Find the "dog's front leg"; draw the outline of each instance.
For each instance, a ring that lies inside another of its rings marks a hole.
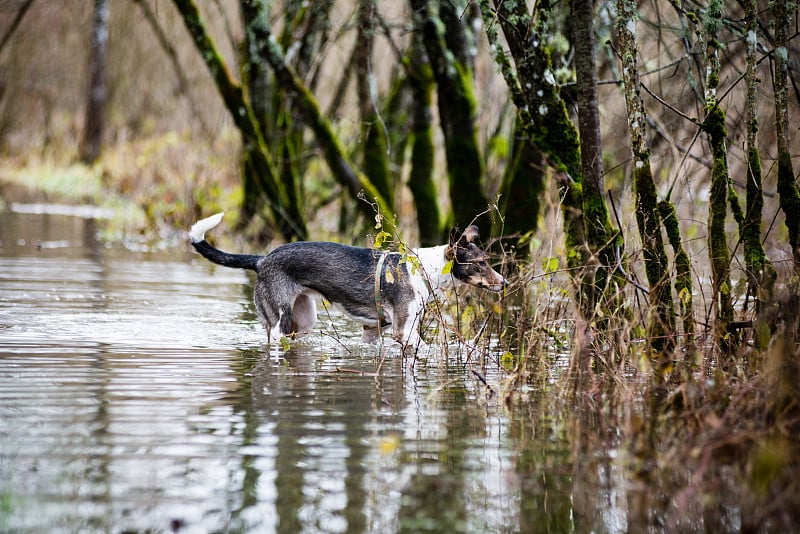
[[[381,330],[380,326],[375,327],[371,327],[364,325],[362,334],[361,343],[372,344],[378,343],[381,338]]]
[[[421,348],[427,346],[425,342],[421,337],[419,333],[419,329],[421,321],[423,308],[418,302],[415,301],[410,303],[407,308],[396,311],[393,316],[393,339],[397,341],[402,345],[404,352],[410,352],[412,353]]]

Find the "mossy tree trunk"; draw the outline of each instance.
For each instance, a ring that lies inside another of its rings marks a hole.
[[[343,147],[330,122],[323,114],[315,97],[297,73],[285,60],[284,55],[267,22],[263,21],[256,30],[255,37],[259,55],[269,63],[276,77],[276,82],[291,97],[294,107],[298,110],[304,121],[314,134],[326,161],[335,179],[355,198],[359,198],[358,207],[368,219],[375,217],[375,208],[379,211],[382,219],[383,229],[390,232],[394,231],[396,222],[394,213],[391,206],[367,176],[353,164]],[[258,0],[242,0],[243,3],[251,3]]]
[[[649,286],[649,336],[651,346],[659,353],[671,353],[675,345],[675,314],[672,299],[672,284],[669,274],[667,257],[661,233],[661,219],[658,207],[657,189],[650,166],[650,150],[646,140],[647,132],[646,113],[639,90],[640,82],[638,71],[638,45],[636,39],[637,6],[634,0],[617,0],[617,27],[619,38],[627,116],[633,159],[633,184],[637,225],[642,243],[645,271]],[[670,359],[661,357],[655,364],[664,368]],[[676,220],[674,231],[678,231]]]
[[[484,26],[498,64],[505,79],[526,133],[533,144],[556,171],[557,184],[561,193],[561,205],[564,218],[565,243],[567,264],[575,285],[578,311],[587,319],[597,317],[598,303],[607,317],[610,311],[617,313],[615,296],[620,294],[623,278],[612,275],[616,262],[617,247],[622,248],[621,235],[609,225],[601,182],[595,179],[586,193],[587,184],[582,167],[581,148],[577,129],[571,121],[554,76],[547,40],[549,29],[548,18],[551,5],[548,1],[537,2],[535,15],[530,15],[525,2],[495,1],[493,7],[488,0],[481,0],[480,5],[484,20]],[[513,63],[513,67],[497,35],[497,25],[502,29]],[[587,101],[594,99],[587,91]],[[587,87],[589,91],[592,83],[589,79]],[[589,232],[593,233],[590,243]]]
[[[434,88],[433,75],[425,56],[424,46],[420,34],[414,34],[409,57],[409,77],[413,103],[411,141],[411,167],[408,181],[408,185],[412,193],[417,214],[421,246],[431,246],[441,242],[443,226],[437,195],[437,191],[433,178],[435,151],[433,137],[433,92]]]
[[[471,64],[467,60],[468,53],[465,23],[459,18],[464,11],[460,2],[443,2],[424,0],[410,0],[416,26],[421,34],[436,85],[438,99],[439,117],[444,138],[450,199],[456,224],[466,226],[478,215],[487,210],[488,202],[483,190],[484,162],[478,145],[475,98],[473,92],[473,76]]]
[[[497,1],[494,8],[488,0],[480,0],[480,6],[488,39],[494,52],[494,59],[499,66],[517,110],[521,126],[530,142],[540,151],[546,162],[556,170],[556,178],[561,196],[561,206],[564,219],[565,244],[567,264],[578,292],[578,307],[582,314],[592,315],[593,309],[582,296],[578,272],[584,265],[589,256],[585,238],[582,211],[582,175],[578,132],[570,120],[565,103],[560,96],[553,76],[550,53],[545,41],[549,30],[547,18],[549,2],[538,3],[540,10],[535,18],[528,13],[524,2]],[[497,34],[498,24],[502,31],[508,46],[513,66]]]
[[[358,28],[355,53],[357,88],[358,99],[362,124],[361,131],[363,163],[361,168],[387,203],[393,210],[393,188],[391,184],[387,151],[387,142],[386,129],[378,109],[377,85],[372,66],[372,56],[375,31],[375,3],[371,0],[358,0]]]
[[[83,162],[89,164],[94,163],[100,155],[105,124],[105,112],[107,96],[106,77],[106,63],[108,43],[109,0],[94,0],[94,5],[89,64],[89,82],[84,134],[80,148],[80,157]]]
[[[681,315],[681,320],[685,342],[686,353],[691,355],[693,351],[695,327],[693,301],[693,285],[690,259],[683,246],[676,212],[673,204],[667,199],[658,202],[658,211],[669,242],[673,250],[675,270],[675,281],[674,285],[678,298]]]
[[[578,122],[582,176],[582,198],[583,220],[587,244],[595,259],[584,272],[582,284],[590,302],[586,304],[594,309],[602,310],[598,318],[604,321],[613,315],[624,315],[622,308],[622,291],[625,281],[616,266],[624,255],[624,246],[621,233],[613,228],[610,222],[605,200],[599,111],[598,107],[597,68],[594,33],[594,12],[592,0],[572,0],[572,38],[575,54]]]
[[[746,173],[746,210],[744,226],[741,230],[748,284],[748,292],[754,300],[756,316],[761,310],[763,301],[771,301],[772,284],[775,278],[775,271],[765,254],[761,241],[761,228],[763,205],[762,170],[758,144],[757,90],[759,82],[756,72],[756,54],[758,42],[758,6],[756,0],[745,0],[745,7],[747,34],[746,38],[745,109],[747,166]],[[754,329],[757,334],[763,329],[757,324]],[[756,335],[757,342],[761,336]]]
[[[796,8],[796,4],[792,3],[791,14],[787,0],[775,0],[772,4],[772,8],[775,31],[775,57],[774,84],[777,137],[778,172],[777,187],[780,198],[780,204],[785,216],[794,262],[795,273],[800,273],[800,194],[795,179],[789,146],[788,97],[788,55],[787,42],[788,28],[794,19],[792,15]]]
[[[261,131],[254,116],[252,108],[246,100],[241,86],[234,80],[206,29],[194,0],[173,0],[183,19],[184,23],[193,39],[237,128],[241,133],[244,147],[243,168],[245,173],[253,173],[261,177],[260,183],[264,186],[264,198],[269,208],[274,224],[286,241],[305,236],[305,223],[301,220],[293,220],[286,208],[289,202],[285,189],[278,178],[278,173]]]
[[[712,162],[708,225],[709,256],[712,274],[713,307],[715,312],[714,331],[716,343],[724,353],[729,353],[733,346],[728,327],[733,318],[732,292],[730,274],[730,253],[727,242],[726,225],[728,195],[730,180],[727,161],[725,114],[717,99],[717,90],[720,70],[719,53],[720,44],[716,38],[722,24],[722,0],[712,0],[704,14],[703,21],[703,32],[705,40],[705,56],[707,72],[704,109],[705,117],[702,127],[708,137],[712,152]]]
[[[252,108],[254,117],[276,164],[276,180],[280,182],[286,194],[286,212],[292,221],[303,221],[300,171],[297,159],[302,147],[302,131],[293,120],[289,102],[278,87],[272,82],[269,65],[257,53],[257,44],[254,39],[256,25],[268,17],[267,6],[241,3],[241,11],[244,27],[244,50],[245,64],[242,74],[247,90],[248,102]],[[264,182],[270,178],[256,172],[245,172],[243,176],[243,200],[241,224],[246,225],[262,208],[269,185]],[[294,27],[293,22],[303,17],[296,10],[288,9],[286,13],[287,36]],[[303,224],[301,235],[298,231],[298,238],[304,239],[307,233]],[[245,162],[252,158],[245,155]]]
[[[524,246],[528,234],[536,230],[540,209],[540,195],[544,189],[545,179],[544,159],[541,152],[529,138],[518,116],[511,134],[509,159],[501,186],[500,208],[504,217],[503,228],[505,235],[513,236],[512,240],[515,245],[517,256],[525,260],[528,255],[528,247]]]

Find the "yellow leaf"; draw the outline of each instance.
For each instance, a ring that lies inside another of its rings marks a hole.
[[[687,305],[691,299],[691,294],[688,289],[684,287],[680,290],[678,295],[681,302],[685,305]]]
[[[446,275],[451,273],[454,261],[455,260],[449,260],[443,267],[441,274]]]
[[[385,282],[391,284],[395,282],[394,277],[391,271],[391,269],[387,269],[385,272]]]
[[[388,238],[392,237],[391,236],[390,234],[384,231],[380,231],[376,236],[374,242],[374,246],[377,248],[381,248]]]
[[[386,436],[382,438],[379,445],[379,449],[382,454],[390,454],[396,451],[400,443],[398,436],[394,435]]]

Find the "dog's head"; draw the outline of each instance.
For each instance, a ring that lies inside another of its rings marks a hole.
[[[508,281],[490,266],[488,256],[475,242],[479,234],[478,226],[470,225],[462,232],[457,228],[451,229],[449,245],[446,250],[445,256],[448,261],[453,260],[451,273],[455,279],[468,284],[498,292],[508,285]]]

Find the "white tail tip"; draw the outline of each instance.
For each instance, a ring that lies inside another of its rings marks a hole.
[[[192,225],[189,235],[192,242],[199,242],[204,240],[204,234],[218,225],[223,218],[224,212],[221,212],[198,221]]]

